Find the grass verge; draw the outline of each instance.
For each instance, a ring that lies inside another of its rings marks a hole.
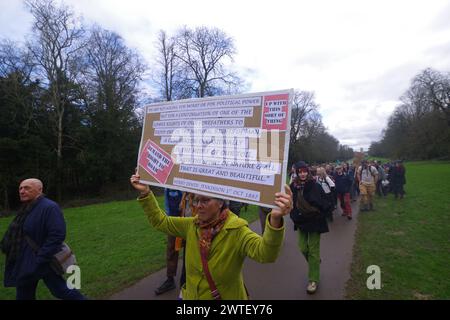
[[[406,164],[406,175],[407,183],[405,187],[406,193],[405,198],[396,200],[391,193],[387,198],[376,199],[375,204],[376,211],[367,213],[360,213],[358,220],[358,226],[355,242],[351,278],[347,284],[346,297],[350,299],[405,299],[409,300],[438,299],[450,299],[450,191],[450,162],[412,162]],[[365,272],[370,265],[378,265],[381,270],[381,290],[369,290],[366,285],[366,281],[371,274]]]

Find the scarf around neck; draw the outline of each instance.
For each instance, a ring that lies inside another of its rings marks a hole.
[[[229,215],[229,209],[225,209],[221,211],[218,217],[210,221],[206,222],[200,221],[196,219],[195,223],[200,229],[200,237],[199,244],[200,250],[205,252],[207,257],[209,252],[211,245],[213,239],[220,231],[224,226],[225,222]]]
[[[6,255],[6,262],[14,262],[19,256],[23,241],[24,237],[23,227],[26,219],[37,203],[41,199],[45,196],[42,194],[34,200],[29,203],[23,204],[15,217],[10,224],[1,241],[0,244],[1,251]]]

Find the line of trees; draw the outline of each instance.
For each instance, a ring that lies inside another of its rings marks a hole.
[[[142,126],[142,104],[146,101],[168,101],[189,98],[240,93],[248,90],[248,85],[233,69],[233,58],[236,53],[233,39],[217,28],[200,27],[193,29],[184,26],[172,36],[161,30],[155,44],[157,57],[151,66],[146,65],[138,52],[127,47],[120,35],[96,25],[85,26],[70,8],[53,0],[25,0],[25,4],[33,17],[33,26],[26,40],[21,43],[15,43],[7,39],[0,40],[0,210],[8,210],[17,206],[17,184],[22,178],[37,177],[43,180],[47,194],[59,202],[79,198],[117,198],[127,190],[129,173],[135,166]],[[321,162],[352,158],[353,151],[328,134],[322,123],[318,107],[311,92],[296,91],[292,116],[290,163],[303,159],[310,162]],[[159,97],[148,97],[141,90],[146,73],[151,69],[153,87],[159,90]]]
[[[20,179],[32,176],[42,179],[46,187],[46,192],[59,201],[69,198],[95,196],[111,192],[110,187],[123,182],[135,164],[141,128],[135,109],[139,101],[139,85],[146,68],[138,54],[126,46],[122,38],[115,33],[96,26],[86,28],[69,8],[63,5],[56,5],[54,1],[39,1],[32,0],[24,2],[34,18],[31,34],[22,45],[4,39],[0,45],[0,97],[1,113],[0,128],[1,132],[0,143],[0,189],[3,196],[2,207],[7,209],[16,204],[17,184]]]
[[[418,160],[435,159],[450,159],[450,73],[445,73],[429,68],[414,76],[410,86],[401,98],[401,103],[389,118],[387,126],[383,131],[382,140],[372,143],[369,149],[369,155],[391,158]]]
[[[331,162],[337,160],[347,160],[353,158],[354,150],[346,145],[341,145],[337,139],[328,133],[322,122],[321,116],[319,112],[319,107],[314,100],[314,92],[296,90],[294,96],[293,107],[291,117],[290,150],[289,148],[289,167],[294,163],[300,160],[306,161],[309,163],[322,163]]]

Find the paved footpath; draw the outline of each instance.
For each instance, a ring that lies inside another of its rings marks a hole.
[[[316,294],[310,295],[306,294],[307,276],[307,264],[300,251],[297,243],[298,235],[294,232],[292,222],[289,217],[285,218],[286,226],[286,238],[280,255],[275,263],[267,264],[261,264],[247,258],[244,267],[244,279],[252,300],[307,300],[344,299],[345,284],[350,277],[350,270],[352,258],[352,252],[358,215],[358,202],[352,202],[353,220],[348,221],[346,217],[342,217],[340,207],[335,211],[333,223],[329,223],[330,232],[321,235],[321,280]],[[109,298],[115,300],[172,300],[177,298],[178,289],[156,296],[153,291],[166,279],[166,272],[165,268],[139,281],[139,282]],[[259,233],[261,229],[259,219],[250,225],[251,229]],[[180,273],[180,262],[179,264],[178,276]]]

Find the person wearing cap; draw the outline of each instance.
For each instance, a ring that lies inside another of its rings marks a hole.
[[[283,216],[287,215],[292,209],[292,192],[286,184],[285,189],[286,193],[276,192],[274,202],[276,206],[267,217],[265,231],[262,236],[249,229],[247,221],[238,217],[228,209],[226,201],[222,199],[210,197],[198,194],[194,195],[193,204],[196,209],[196,216],[187,218],[171,217],[163,213],[148,185],[139,182],[140,176],[136,173],[130,177],[130,183],[140,194],[138,201],[146,214],[151,225],[158,230],[186,240],[186,282],[182,289],[182,299],[193,300],[213,299],[218,300],[224,299],[243,300],[249,299],[244,284],[242,271],[245,258],[248,257],[261,263],[267,263],[274,262],[279,254],[284,238],[284,227]]]
[[[299,246],[302,253],[308,263],[308,278],[307,293],[312,294],[316,292],[320,278],[320,235],[329,231],[326,219],[326,213],[329,209],[330,204],[326,201],[326,197],[324,192],[320,185],[315,181],[310,172],[307,164],[303,161],[299,161],[295,165],[297,177],[291,184],[290,187],[293,194],[293,208],[290,214],[291,218],[294,223],[294,230],[299,230]]]

